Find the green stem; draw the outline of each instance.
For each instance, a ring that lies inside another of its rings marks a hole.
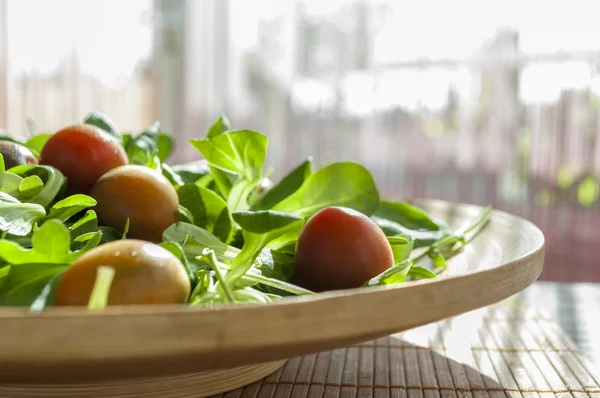
[[[208,249],[204,251],[204,255],[207,261],[215,273],[217,279],[227,301],[231,303],[235,302],[234,296],[231,290],[225,281],[223,276],[217,264],[218,262],[216,258],[215,254],[213,250]]]
[[[491,212],[491,207],[488,206],[482,213],[486,213],[481,215],[479,219],[468,228],[464,231],[463,235],[466,235],[474,231],[476,232],[470,235],[470,236],[465,238],[465,244],[466,244],[473,240],[481,231],[484,224],[488,219],[489,215]],[[450,248],[444,255],[445,259],[449,259],[461,252],[464,246],[464,245],[460,247],[455,249]],[[476,228],[480,228],[476,231],[475,230]]]
[[[231,265],[230,268],[225,277],[226,281],[230,286],[234,286],[238,279],[244,276],[251,267],[263,248],[265,243],[265,239],[263,235],[258,239],[247,239],[240,253],[236,256]]]
[[[240,278],[246,281],[259,283],[276,288],[295,294],[299,295],[316,294],[316,293],[298,286],[276,279],[267,277],[263,275],[259,275],[246,273]],[[223,263],[217,262],[218,267],[225,271],[229,271],[230,267]]]
[[[272,303],[272,299],[264,293],[263,293],[251,288],[246,288],[244,289],[240,289],[235,291],[236,299],[240,302],[253,303],[264,304]]]
[[[129,230],[130,225],[130,221],[129,217],[127,217],[125,223],[123,232],[122,236],[122,240],[123,240],[127,239],[127,235]]]
[[[490,216],[492,210],[492,206],[487,206],[478,214],[477,218],[465,226],[459,229],[452,235],[447,235],[434,242],[429,249],[413,259],[415,264],[426,256],[430,256],[440,248],[451,244],[450,250],[458,240],[458,237],[466,235],[478,229],[473,235],[469,238],[465,238],[465,244],[476,236],[482,230],[477,228],[479,228],[483,226]],[[460,249],[458,249],[449,252],[454,256]]]
[[[479,214],[472,224],[466,226],[461,232],[461,230],[457,231],[457,235],[465,235],[484,225],[484,224],[488,219],[490,215],[492,210],[492,206],[486,206]]]
[[[92,290],[88,304],[88,309],[101,309],[106,307],[111,286],[115,273],[115,268],[108,266],[99,266],[97,269],[95,281]]]
[[[190,305],[202,305],[211,302],[215,300],[218,300],[219,296],[216,292],[204,292],[203,294],[195,297],[190,303]]]

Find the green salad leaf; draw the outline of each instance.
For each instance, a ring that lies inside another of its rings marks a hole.
[[[194,266],[192,262],[189,261],[182,247],[179,243],[172,241],[165,241],[159,245],[168,250],[178,258],[182,263],[186,269],[191,282],[192,287],[194,287],[196,283],[196,277],[197,267]]]
[[[0,191],[15,197],[19,196],[20,192],[21,183],[23,180],[23,178],[11,172],[5,172],[0,173]]]
[[[180,205],[179,204],[177,210],[178,212],[180,217],[180,221],[188,223],[193,224],[195,223],[193,214],[186,208]]]
[[[83,248],[72,252],[69,231],[59,219],[51,219],[45,223],[33,233],[31,249],[25,248],[13,241],[4,239],[0,240],[0,257],[9,264],[5,267],[8,273],[0,285],[0,305],[29,306],[36,302],[34,309],[45,306],[48,299],[47,294],[53,279],[62,272],[76,259],[82,254],[99,244],[101,232],[90,233],[90,237]]]
[[[61,268],[64,270],[56,272],[44,286],[37,296],[35,298],[29,307],[30,311],[41,311],[45,308],[53,305],[55,300],[54,299],[56,287],[66,267],[57,266],[57,268]],[[26,297],[25,303],[29,302],[30,297]],[[37,287],[35,287],[33,291],[37,291]]]
[[[302,217],[296,216],[292,214],[271,210],[263,210],[259,211],[250,211],[233,213],[233,217],[243,230],[249,232],[256,234],[266,234],[272,231],[278,231],[297,221],[303,221]],[[281,236],[282,234],[278,232],[276,235]]]
[[[44,186],[37,194],[27,198],[27,202],[36,203],[44,207],[46,207],[50,205],[61,191],[66,181],[66,179],[62,173],[57,169],[53,167],[44,165],[20,165],[10,169],[10,173],[7,174],[13,173],[23,178],[31,176],[37,176],[44,182]]]
[[[193,184],[187,184],[182,186],[178,189],[179,203],[191,213],[194,224],[211,232],[223,242],[229,242],[232,232],[233,222],[226,202],[217,194],[213,191]]]
[[[350,208],[371,216],[379,207],[380,197],[374,179],[364,166],[351,162],[340,162],[331,164],[310,175],[301,187],[292,194],[281,201],[271,209],[291,213],[304,217],[308,217],[327,207],[334,206],[341,206]]]
[[[201,186],[207,186],[209,183],[214,182],[216,189],[224,199],[228,199],[234,180],[234,175],[224,171],[212,165],[208,165],[202,161],[202,169],[206,171],[204,180]],[[210,139],[220,135],[231,129],[231,126],[226,117],[220,117],[209,129],[206,135],[206,139]],[[204,176],[197,176],[193,182],[198,182],[198,180]],[[206,173],[210,170],[210,174]]]
[[[418,279],[427,279],[436,278],[437,274],[431,270],[430,269],[418,266],[412,266],[408,272],[408,276],[415,280]]]
[[[89,196],[81,194],[75,194],[57,202],[51,207],[48,215],[48,219],[57,219],[62,221],[66,221],[80,212],[85,209],[96,205],[96,200]]]
[[[17,264],[8,266],[9,272],[0,287],[0,306],[30,306],[40,295],[52,279],[65,270],[69,264],[35,263],[28,263],[26,264]]]
[[[259,133],[251,130],[225,131],[219,134],[215,134],[203,140],[190,140],[191,144],[204,156],[211,169],[211,174],[218,188],[227,200],[228,209],[233,212],[246,210],[249,206],[248,199],[251,194],[260,181],[266,156],[268,138]]]
[[[25,141],[25,146],[31,150],[35,154],[39,154],[49,138],[54,134],[51,133],[39,133],[32,136]]]
[[[210,166],[217,168],[230,173],[239,175],[250,181],[258,181],[262,175],[263,166],[265,161],[268,141],[267,137],[257,132],[250,130],[239,130],[237,131],[231,131],[202,140],[190,140],[190,142],[205,158]]]
[[[43,181],[36,175],[32,175],[22,179],[19,185],[19,191],[18,196],[22,199],[35,196],[43,189],[44,185]]]
[[[371,279],[369,281],[365,282],[364,286],[371,286],[390,285],[405,282],[408,275],[413,264],[412,259],[406,259]]]
[[[86,213],[69,227],[70,233],[73,238],[75,238],[81,235],[98,231],[98,221],[97,216],[94,210],[88,210]]]
[[[19,200],[12,196],[8,194],[1,191],[0,192],[0,206],[1,204],[14,203],[21,203]]]
[[[167,134],[160,131],[160,123],[156,121],[145,129],[142,133],[134,137],[126,138],[127,142],[124,146],[129,159],[130,164],[143,165],[160,171],[162,162],[166,160],[170,154],[172,149],[172,138]]]
[[[69,264],[82,254],[82,252],[71,252],[70,247],[71,241],[69,231],[61,221],[52,219],[44,223],[32,236],[32,249],[24,248],[18,244],[12,241],[4,239],[0,240],[0,257],[12,265],[19,264],[41,263],[58,264]]]
[[[371,218],[384,232],[387,236],[400,235],[410,237],[413,242],[413,248],[415,249],[429,246],[442,239],[454,236],[451,228],[444,222],[432,219],[424,210],[417,207],[406,202],[382,201],[379,208]]]
[[[233,212],[238,212],[246,210],[249,206],[248,199],[251,194],[259,182],[259,180],[249,180],[242,178],[235,183],[231,188],[227,203],[229,209]]]
[[[110,117],[102,113],[94,111],[88,114],[84,119],[84,123],[87,124],[93,125],[102,129],[110,134],[119,140],[119,142],[123,143],[123,138],[120,130]]]
[[[166,163],[162,163],[161,166],[162,173],[169,181],[175,188],[177,188],[185,184],[184,180]]]
[[[197,183],[197,181],[206,176],[213,178],[210,174],[210,169],[208,165],[205,160],[197,161],[176,165],[169,166],[171,171],[177,175],[182,182],[180,185],[191,183]]]
[[[260,210],[267,210],[272,208],[280,202],[298,190],[312,174],[312,158],[309,158],[289,173],[262,196],[251,206],[251,210],[255,211]]]
[[[210,232],[200,227],[187,223],[181,222],[172,225],[165,230],[163,234],[163,241],[170,241],[175,242],[181,245],[188,258],[194,258],[202,255],[203,251],[208,248],[213,250],[221,262],[230,262],[239,254],[240,250],[223,242]]]
[[[279,252],[266,247],[260,252],[255,264],[256,269],[260,270],[262,274],[267,277],[284,281],[290,281],[294,275],[293,256],[288,254]]]
[[[96,231],[83,234],[78,236],[73,239],[71,245],[71,249],[74,253],[81,254],[86,252],[94,248],[99,245],[102,241],[102,231]]]
[[[304,219],[295,215],[269,210],[265,211],[237,213],[233,213],[233,218],[242,228],[244,239],[244,244],[241,251],[233,260],[230,271],[225,276],[226,283],[231,286],[251,267],[267,243],[292,231],[299,230],[304,226]]]
[[[19,236],[26,236],[32,231],[34,223],[46,215],[46,212],[43,206],[33,203],[4,203],[0,205],[0,230],[8,234]]]
[[[442,226],[436,222],[423,210],[406,202],[396,202],[383,200],[375,213],[378,217],[392,221],[399,224],[408,229],[418,231],[437,231],[445,229],[447,226]]]
[[[408,236],[402,235],[394,235],[387,238],[390,245],[392,249],[394,257],[394,262],[398,263],[410,257],[410,255],[413,249],[413,243],[412,239]]]
[[[226,116],[220,116],[215,122],[209,129],[207,133],[206,138],[212,138],[216,136],[220,135],[226,132],[227,131],[231,130],[231,125],[229,121]]]

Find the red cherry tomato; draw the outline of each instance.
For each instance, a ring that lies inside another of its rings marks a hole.
[[[70,126],[60,130],[51,136],[45,144],[40,154],[39,164],[52,166],[59,170],[67,179],[67,190],[69,194],[80,193],[87,194],[97,179],[108,171],[116,167],[128,164],[127,154],[122,146],[115,138],[105,131],[92,125],[83,124]]]
[[[328,207],[318,212],[307,221],[298,239],[294,261],[295,273],[295,282],[299,285],[317,292],[321,291],[354,288],[359,287],[372,278],[394,265],[393,254],[391,247],[383,231],[367,216],[357,211],[348,208],[338,207]]]

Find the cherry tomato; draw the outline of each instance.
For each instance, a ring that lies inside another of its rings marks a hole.
[[[297,243],[294,263],[296,283],[308,289],[319,291],[356,288],[394,265],[393,254],[391,247],[383,231],[367,216],[357,211],[342,207],[328,207],[318,212],[309,219],[302,230]]]
[[[128,158],[126,152],[118,140],[105,131],[92,125],[83,124],[70,126],[58,131],[47,140],[40,154],[40,164],[53,166],[61,172],[67,179],[67,190],[68,194],[81,193],[87,194],[98,178],[113,168],[123,165],[128,164]]]
[[[3,157],[6,171],[7,169],[20,165],[31,164],[36,164],[38,163],[37,159],[29,149],[22,145],[6,140],[2,140],[0,143],[0,153]]]
[[[84,254],[71,264],[64,272],[56,287],[55,302],[56,306],[87,306],[93,288],[98,266],[110,266],[116,270],[109,290],[108,305],[176,304],[186,303],[191,290],[191,284],[185,268],[179,259],[169,251],[155,244],[137,240],[126,239],[106,243],[95,248]]]
[[[179,203],[177,193],[172,185],[162,174],[145,166],[131,165],[124,165],[111,170],[99,178],[90,191],[90,195],[97,201],[95,208],[100,225],[110,226],[122,232],[128,217],[130,222],[129,226],[128,237],[155,242],[162,242],[162,234],[167,227],[179,221],[179,213],[177,208]]]

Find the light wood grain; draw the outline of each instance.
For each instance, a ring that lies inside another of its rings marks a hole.
[[[250,365],[234,368],[214,370],[196,373],[162,377],[146,377],[131,379],[108,380],[92,383],[52,384],[19,384],[15,383],[0,385],[0,397],[27,398],[62,397],[60,398],[79,397],[93,398],[122,397],[167,398],[185,398],[190,397],[199,398],[211,396],[242,387],[260,380],[281,368],[286,360],[267,363]]]
[[[111,308],[103,312],[90,312],[72,309],[52,309],[39,314],[10,309],[0,311],[2,334],[0,341],[0,381],[15,383],[58,383],[174,375],[275,361],[352,344],[430,323],[494,303],[522,290],[536,280],[542,270],[544,253],[544,238],[539,229],[529,222],[501,212],[494,212],[491,221],[483,233],[470,243],[466,251],[452,260],[448,272],[440,278],[391,287],[368,288],[331,292],[312,298],[303,297],[284,299],[270,305],[223,306],[212,309],[180,307]],[[421,202],[429,211],[457,226],[469,221],[480,211],[478,207],[437,202]]]

